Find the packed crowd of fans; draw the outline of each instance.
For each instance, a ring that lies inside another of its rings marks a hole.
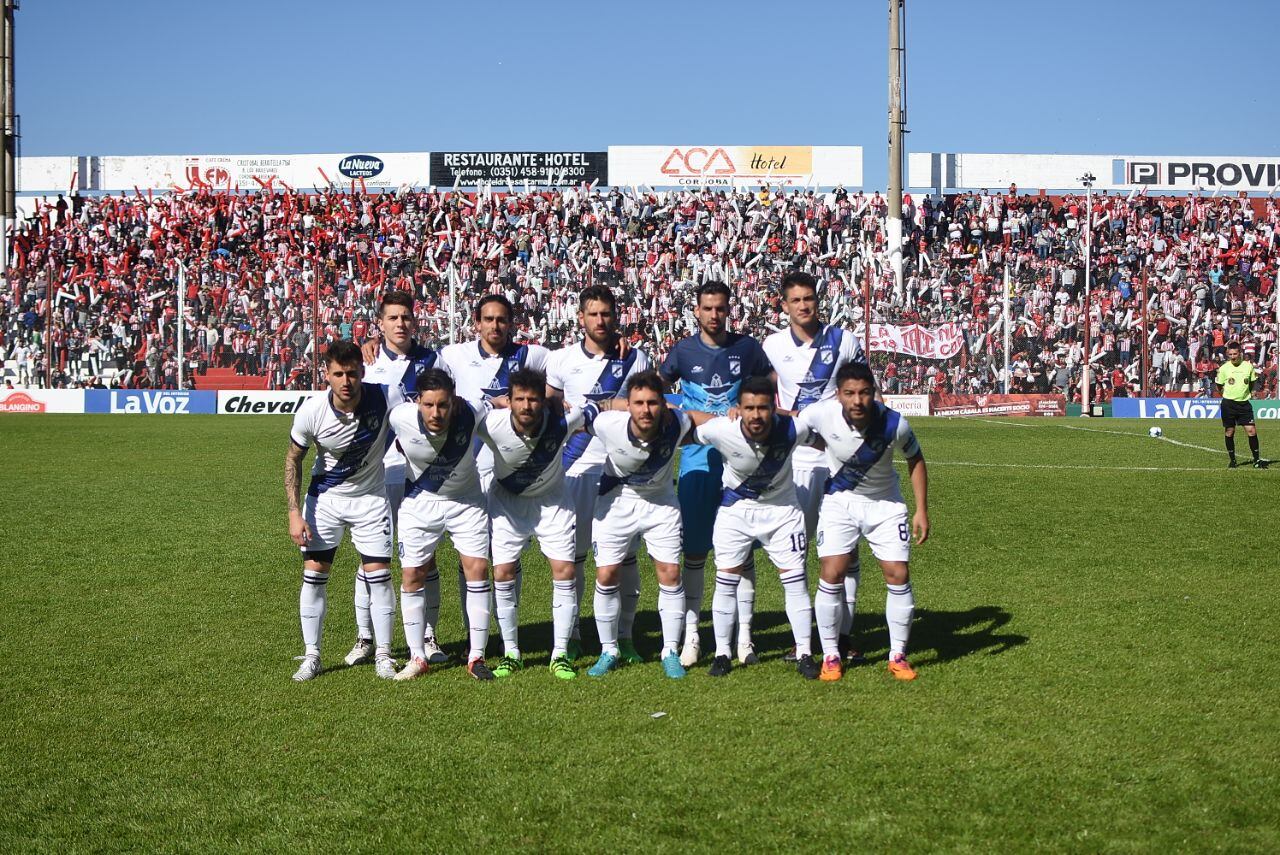
[[[1010,278],[1011,391],[1061,391],[1076,400],[1085,358],[1095,369],[1096,399],[1140,393],[1210,392],[1210,375],[1228,340],[1238,339],[1267,375],[1266,394],[1275,395],[1277,233],[1280,211],[1272,200],[1096,194],[1087,213],[1083,195],[1053,198],[1010,191],[904,200],[904,278],[899,288],[885,256],[887,200],[879,193],[795,189],[654,191],[585,188],[512,194],[468,194],[405,189],[386,193],[296,192],[271,187],[251,195],[198,190],[183,193],[60,199],[17,224],[0,298],[0,354],[17,365],[16,383],[174,387],[177,381],[177,312],[186,312],[185,350],[196,382],[209,365],[267,377],[269,388],[312,388],[316,353],[331,340],[374,335],[373,310],[385,289],[409,289],[419,301],[419,321],[429,341],[448,341],[450,306],[456,304],[457,335],[466,335],[471,304],[486,291],[502,291],[524,310],[519,337],[553,346],[575,336],[577,291],[592,281],[615,287],[625,333],[660,356],[680,337],[693,332],[692,289],[706,280],[725,280],[735,291],[731,327],[760,336],[786,326],[774,285],[786,269],[804,269],[819,278],[829,319],[856,328],[864,319],[863,281],[869,283],[872,322],[960,326],[967,345],[957,357],[941,361],[874,353],[889,392],[998,392],[1004,381],[1002,282]],[[1085,302],[1085,233],[1090,227],[1093,264],[1089,306]],[[1145,384],[1140,371],[1144,338],[1150,358]],[[1146,331],[1142,323],[1142,278],[1148,295]]]

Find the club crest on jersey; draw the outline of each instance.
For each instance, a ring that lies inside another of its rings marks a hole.
[[[520,370],[520,362],[518,358],[512,358],[508,360],[508,372],[514,372]]]
[[[623,363],[617,362],[610,365],[612,376],[616,378],[622,378],[624,369]]]
[[[819,349],[818,357],[821,363],[828,365],[832,364],[834,361],[834,354],[831,348],[824,347]]]
[[[739,358],[734,357],[730,357],[728,361],[729,369],[732,376],[740,376],[741,370],[741,363]]]

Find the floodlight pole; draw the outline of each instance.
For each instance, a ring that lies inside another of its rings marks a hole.
[[[1148,294],[1148,278],[1146,270],[1142,272],[1141,288],[1142,350],[1139,367],[1142,373],[1140,381],[1140,397],[1146,397],[1149,372],[1149,357]]]
[[[1,18],[3,31],[0,44],[4,56],[0,58],[0,115],[3,138],[3,160],[0,164],[0,273],[6,271],[9,252],[9,231],[12,224],[16,222],[16,143],[18,136],[17,120],[15,110],[14,39],[14,14],[18,6],[18,0],[0,0],[3,5]]]
[[[1009,372],[1011,343],[1010,294],[1010,279],[1007,261],[1004,266],[1002,303],[1004,368],[1003,375],[1003,393],[1007,395],[1010,391],[1010,376]]]
[[[1079,179],[1084,185],[1086,190],[1085,233],[1085,295],[1083,310],[1084,352],[1081,382],[1081,415],[1086,416],[1091,415],[1091,366],[1090,362],[1091,342],[1091,258],[1092,224],[1091,197],[1092,184],[1096,179],[1092,173],[1087,173]]]
[[[185,334],[185,302],[186,280],[186,266],[178,260],[177,295],[177,374],[176,378],[178,390],[184,390],[184,368],[185,350],[184,346]]]
[[[901,36],[902,24],[905,12],[905,0],[889,0],[888,103],[888,162],[889,171],[888,188],[888,211],[886,227],[887,251],[895,279],[895,290],[900,293],[903,285],[902,185],[903,129],[905,124],[903,88],[905,57]]]

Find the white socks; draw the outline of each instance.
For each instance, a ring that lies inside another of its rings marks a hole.
[[[503,641],[505,655],[514,658],[520,658],[518,632],[519,576],[509,581],[495,581],[493,585],[495,596],[497,620]]]
[[[365,579],[369,587],[370,601],[370,614],[373,625],[373,631],[378,655],[389,655],[393,638],[395,613],[396,609],[394,592],[391,581],[392,575],[389,567],[376,570],[365,571]]]
[[[608,653],[616,656],[620,653],[617,642],[620,607],[621,605],[618,585],[606,586],[597,582],[595,586],[594,613],[603,653]]]
[[[358,565],[356,574],[354,590],[354,612],[358,638],[367,639],[373,639],[373,626],[371,614],[371,596],[368,582],[362,567]]]
[[[861,568],[859,556],[855,550],[847,569],[844,581],[844,597],[845,607],[841,623],[840,634],[846,636],[851,635],[853,630],[858,589],[860,582]]]
[[[618,627],[618,638],[632,639],[633,626],[640,598],[641,583],[636,554],[632,554],[625,557],[619,568],[619,587],[621,599]]]
[[[716,645],[715,656],[732,656],[731,643],[734,626],[737,616],[737,592],[741,579],[740,575],[717,572],[712,604],[712,616],[713,628]]]
[[[401,588],[401,606],[403,627],[411,658],[425,658],[424,642],[425,628],[425,590],[407,591]]]
[[[578,613],[577,608],[578,597],[575,581],[570,579],[567,580],[553,580],[552,603],[553,631],[553,645],[551,656],[553,660],[566,653],[570,634],[576,626]]]
[[[435,638],[441,604],[441,593],[440,578],[438,570],[432,570],[430,575],[424,579],[423,596],[424,616],[423,637]]]
[[[467,597],[465,615],[467,620],[470,645],[468,660],[483,658],[488,641],[490,618],[490,596],[492,589],[488,580],[475,582],[465,581]]]
[[[574,567],[575,601],[574,622],[570,638],[580,639],[580,631],[578,622],[581,611],[582,602],[585,592],[585,567],[586,555],[575,556]]]
[[[685,630],[686,638],[697,633],[701,607],[703,601],[705,586],[705,570],[706,560],[705,556],[695,559],[686,556],[683,563],[682,578],[685,590]]]
[[[838,638],[843,608],[843,587],[838,584],[830,584],[820,579],[814,601],[814,612],[824,657],[839,655]]]
[[[756,592],[756,571],[754,565],[754,552],[748,557],[748,562],[743,570],[737,592],[738,644],[741,646],[750,642]]]
[[[685,625],[685,591],[681,583],[674,586],[659,585],[658,600],[658,612],[662,628],[663,640],[662,656],[677,652],[682,638]]]
[[[811,654],[811,627],[813,616],[813,611],[807,588],[807,575],[804,569],[784,573],[779,577],[784,591],[785,610],[793,632],[797,658]]]
[[[324,618],[327,605],[327,584],[330,574],[304,569],[300,596],[299,609],[302,632],[306,655],[319,656]]]
[[[914,598],[910,581],[902,585],[887,585],[885,614],[890,636],[890,657],[905,655],[914,609]]]

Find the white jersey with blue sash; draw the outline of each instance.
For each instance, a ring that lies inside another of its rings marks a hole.
[[[589,403],[625,396],[626,381],[634,374],[647,370],[651,367],[650,359],[644,351],[632,347],[625,356],[590,354],[581,341],[555,351],[550,355],[547,365],[547,384],[563,391],[565,400],[573,406],[582,407]],[[605,461],[605,452],[601,443],[587,434],[577,434],[566,445],[562,455],[562,464],[570,476],[600,472]]]
[[[779,407],[797,413],[803,412],[807,407],[835,396],[835,373],[845,362],[867,362],[862,346],[856,335],[838,326],[823,326],[809,343],[800,341],[789,328],[769,335],[763,342],[763,348],[777,376]],[[821,452],[808,448],[800,448],[792,464],[798,469],[810,470],[824,465]]]
[[[385,388],[389,409],[407,401],[416,400],[416,385],[418,374],[427,369],[438,366],[439,355],[433,349],[413,342],[408,353],[403,355],[393,352],[383,344],[374,363],[366,367],[364,382],[381,384]],[[387,483],[398,483],[404,476],[404,458],[395,447],[393,434],[388,434],[386,447],[383,459]]]
[[[725,507],[744,502],[754,504],[796,506],[797,498],[792,476],[791,460],[795,449],[809,445],[814,435],[809,428],[788,416],[775,415],[768,434],[759,442],[746,437],[741,419],[722,417],[712,419],[696,429],[696,441],[715,447],[722,454],[724,464],[721,506]]]
[[[509,395],[509,375],[523,368],[545,371],[549,352],[546,348],[535,344],[510,344],[497,354],[489,353],[479,340],[448,345],[440,351],[440,365],[454,378],[457,395],[478,406],[485,400]]]
[[[561,457],[564,446],[576,433],[593,422],[599,411],[593,403],[584,408],[574,407],[568,412],[545,410],[541,428],[535,437],[527,437],[517,432],[508,409],[494,411],[482,421],[479,432],[481,438],[493,452],[494,468],[494,483],[513,494],[530,498],[554,494],[562,488],[565,478]]]
[[[865,500],[902,502],[899,474],[893,465],[893,449],[898,449],[906,459],[921,454],[920,447],[905,417],[879,403],[874,403],[871,421],[863,433],[845,420],[842,404],[833,398],[807,408],[796,420],[824,439],[830,473],[825,487],[826,494],[841,493]]]
[[[345,497],[384,495],[383,451],[388,433],[388,401],[383,387],[366,382],[362,384],[361,398],[354,412],[345,414],[332,406],[332,392],[308,398],[294,414],[290,440],[305,449],[315,445],[316,451],[308,494],[312,496],[329,495]]]
[[[438,434],[429,432],[420,417],[417,404],[404,402],[391,411],[391,422],[405,459],[405,500],[419,497],[426,501],[475,497],[479,495],[480,487],[475,460],[474,441],[480,420],[490,410],[486,407],[478,408],[455,396],[455,407],[448,426]]]
[[[678,411],[664,412],[657,436],[646,442],[632,431],[630,413],[619,411],[600,413],[589,427],[589,432],[601,441],[606,457],[599,485],[599,495],[604,496],[621,487],[622,494],[650,500],[663,499],[675,502],[673,467],[676,451],[693,424],[685,413]]]

